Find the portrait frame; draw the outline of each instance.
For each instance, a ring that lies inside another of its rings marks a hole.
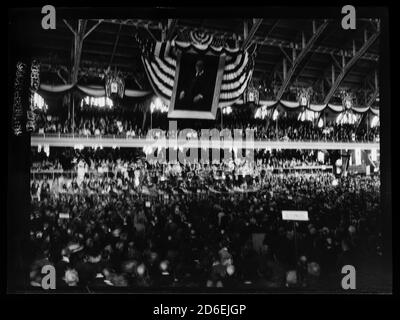
[[[181,59],[184,54],[198,54],[193,50],[189,50],[183,53],[180,49],[177,53],[177,62],[176,71],[174,79],[174,85],[169,109],[168,114],[168,118],[176,118],[180,119],[184,118],[191,119],[202,119],[215,120],[217,112],[222,81],[224,70],[226,55],[224,54],[219,55],[219,56],[212,53],[206,53],[203,55],[218,57],[218,67],[215,80],[215,84],[213,92],[211,111],[207,111],[189,110],[190,108],[183,110],[175,110],[177,94],[178,87],[178,83],[181,70]]]

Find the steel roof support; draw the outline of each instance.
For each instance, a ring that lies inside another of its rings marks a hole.
[[[379,31],[371,36],[356,53],[342,69],[341,73],[339,74],[325,98],[324,102],[325,104],[329,103],[329,102],[336,90],[339,86],[347,74],[350,70],[355,64],[364,54],[368,49],[375,41],[378,37],[379,35]]]
[[[254,22],[252,26],[250,31],[248,31],[248,33],[246,37],[245,36],[244,41],[242,45],[242,49],[244,50],[248,48],[252,42],[255,35],[263,20],[264,19],[254,19]],[[246,34],[246,27],[244,29]],[[246,26],[247,25],[245,23],[244,26]]]
[[[310,51],[316,41],[325,29],[327,26],[329,22],[328,21],[324,21],[324,23],[319,26],[306,45],[300,52],[297,56],[293,61],[292,65],[287,74],[287,77],[285,78],[283,83],[278,92],[276,99],[280,100],[283,94],[287,88],[293,76],[299,65],[305,57]]]

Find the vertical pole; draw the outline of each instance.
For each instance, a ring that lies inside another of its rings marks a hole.
[[[223,110],[221,107],[221,131],[223,128],[223,113],[222,110]]]
[[[68,119],[70,122],[71,118],[71,103],[69,103],[68,106]],[[67,94],[70,95],[70,93]]]
[[[297,259],[298,255],[297,240],[296,223],[296,221],[293,221],[294,238],[295,250],[295,256],[296,270],[297,268]]]
[[[72,105],[72,131],[73,135],[75,131],[75,115],[74,100],[73,96],[71,93]]]
[[[151,115],[151,120],[150,118],[151,122],[151,130],[152,128],[152,113],[153,115],[152,111],[150,111]]]
[[[283,80],[285,80],[287,76],[287,63],[286,58],[283,58]]]

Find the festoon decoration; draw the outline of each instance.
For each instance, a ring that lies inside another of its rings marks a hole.
[[[164,42],[156,42],[149,39],[144,40],[139,38],[137,40],[142,49],[142,61],[147,75],[151,85],[156,94],[162,98],[168,103],[171,101],[177,64],[177,51],[185,52],[190,50],[202,54],[209,53],[217,55],[225,54],[226,56],[218,106],[223,107],[231,105],[240,100],[246,89],[251,78],[254,66],[254,54],[256,46],[252,45],[247,50],[243,51],[236,47],[230,47],[224,38],[198,31],[191,31],[185,30],[170,41]]]

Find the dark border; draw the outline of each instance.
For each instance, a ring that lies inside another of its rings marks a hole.
[[[24,48],[16,48],[13,39],[14,33],[9,24],[8,35],[8,72],[8,117],[3,119],[8,120],[3,129],[7,128],[8,138],[7,219],[2,215],[7,222],[2,223],[4,240],[3,245],[7,244],[7,250],[3,251],[2,261],[7,261],[9,275],[13,275],[15,271],[19,271],[18,267],[21,257],[18,250],[23,247],[20,239],[16,243],[9,241],[15,237],[19,237],[23,240],[24,229],[22,225],[26,218],[24,211],[27,207],[26,197],[20,197],[24,190],[29,190],[23,182],[29,182],[29,158],[26,156],[30,146],[29,137],[25,136],[18,138],[12,136],[9,125],[11,117],[12,93],[13,73],[17,54],[24,55]],[[124,8],[120,8],[110,11],[108,7],[102,8],[93,8],[91,4],[81,1],[80,5],[87,8],[80,7],[78,12],[71,8],[57,9],[58,18],[101,17],[118,16],[122,18],[128,16],[132,17],[132,11],[136,16],[149,17],[162,17],[168,15],[172,17],[199,17],[203,16],[214,17],[223,16],[228,18],[262,16],[266,18],[270,17],[299,18],[319,18],[323,17],[334,18],[340,17],[339,7],[347,3],[331,7],[310,7],[305,5],[294,7],[249,7],[248,0],[242,7],[205,7],[201,8],[185,7],[132,8],[128,10]],[[380,17],[382,22],[382,32],[380,38],[381,55],[380,60],[380,72],[381,116],[385,125],[381,126],[382,201],[385,247],[386,251],[392,253],[392,244],[395,240],[392,231],[392,218],[391,145],[391,123],[394,119],[391,115],[390,66],[390,30],[395,30],[393,21],[389,19],[389,7],[357,7],[357,17]],[[38,9],[24,10],[20,8],[8,12],[9,19],[16,16],[34,18],[40,17]],[[220,294],[218,299],[207,299],[209,303],[239,303],[237,297],[230,295],[226,298]],[[160,296],[156,294],[153,301],[149,301],[151,297],[146,295],[142,299],[135,295],[135,301],[142,303],[144,308],[155,304]],[[161,300],[170,303],[180,301],[185,301],[184,296],[171,295],[167,296],[163,295]],[[7,284],[7,289],[22,290],[24,286],[10,284],[13,279],[5,274],[3,284]],[[304,308],[309,302],[304,300],[307,296],[297,296],[289,302],[297,301]],[[46,295],[52,301],[64,300],[66,295]],[[360,295],[346,295],[339,295],[345,298],[350,298],[354,303]],[[99,298],[108,301],[110,295],[104,294],[96,296],[96,305]],[[196,301],[204,300],[204,295],[187,295],[187,297],[194,297]],[[254,303],[258,309],[267,311],[268,305]],[[317,303],[324,300],[319,296],[311,294],[310,297]],[[27,6],[42,6],[44,2],[31,1]],[[43,299],[37,300],[38,295],[28,294],[36,304]],[[58,6],[70,6],[70,1],[62,1]],[[12,301],[19,303],[19,296],[13,295]],[[398,279],[393,273],[393,284],[397,284]],[[371,299],[371,295],[362,295],[365,300]],[[382,296],[374,296],[374,299],[382,301]],[[17,183],[14,178],[19,174],[20,179]],[[288,299],[291,295],[286,293],[284,299]],[[167,0],[162,2],[164,7],[168,4]],[[85,300],[89,302],[91,295],[83,295],[89,298]],[[290,310],[284,306],[285,313]],[[125,295],[129,300],[132,295]],[[341,310],[340,314],[344,315],[345,311]],[[392,260],[387,262],[392,266]],[[14,9],[18,7],[13,3]],[[146,6],[151,2],[146,1]],[[117,295],[119,300],[122,295]],[[249,295],[250,299],[255,295]],[[260,315],[255,313],[251,315]]]

